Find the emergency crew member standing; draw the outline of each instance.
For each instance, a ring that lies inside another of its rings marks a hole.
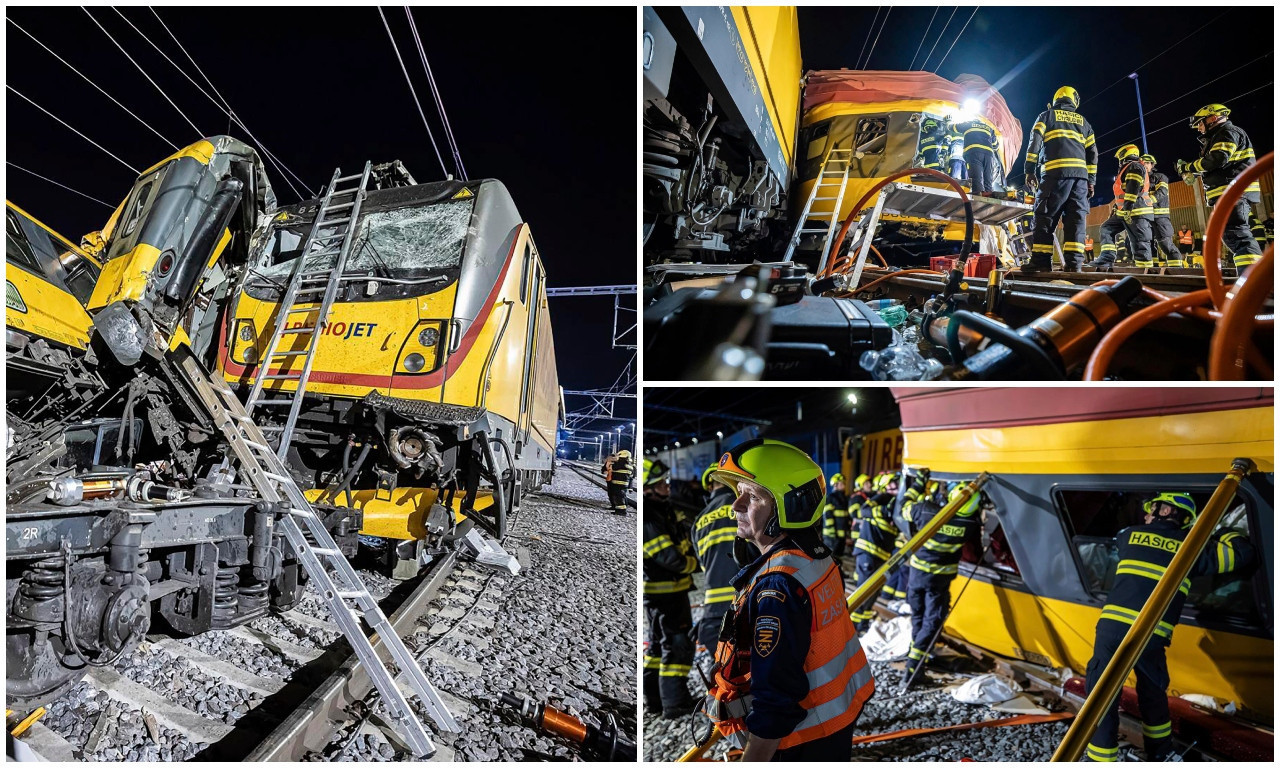
[[[1116,260],[1118,252],[1116,242],[1118,235],[1126,229],[1123,219],[1119,215],[1119,202],[1114,202],[1111,207],[1109,216],[1100,227],[1100,241],[1099,256],[1088,265],[1097,268],[1103,268],[1112,265]]]
[[[733,507],[737,521],[737,536],[755,543],[763,554],[734,577],[738,597],[726,617],[716,656],[714,687],[706,698],[706,711],[726,738],[744,749],[742,761],[848,761],[854,726],[864,704],[875,691],[874,679],[847,612],[842,575],[818,535],[825,486],[821,470],[805,452],[783,442],[758,439],[743,443],[722,456],[714,479],[734,486],[738,495]]]
[[[922,168],[933,169],[946,173],[944,163],[948,149],[948,142],[946,134],[941,122],[937,118],[929,117],[922,122],[919,141],[919,148],[918,153],[922,159]]]
[[[862,505],[859,539],[855,544],[857,584],[864,583],[887,561],[894,551],[899,531],[892,521],[892,514],[895,501],[898,482],[893,475],[884,475],[875,496]],[[851,614],[859,633],[866,630],[875,614],[873,602],[868,602],[865,610]],[[881,594],[888,599],[893,599],[894,587],[892,578],[887,578]]]
[[[1185,539],[1197,515],[1196,504],[1188,494],[1164,492],[1144,503],[1145,523],[1120,530],[1116,537],[1119,558],[1111,588],[1097,625],[1093,656],[1087,666],[1086,691],[1092,690]],[[1190,588],[1189,578],[1184,580],[1135,665],[1137,697],[1143,725],[1145,755],[1148,761],[1163,761],[1173,750],[1167,693],[1169,681],[1166,653]],[[1217,531],[1191,569],[1189,576],[1245,572],[1252,567],[1256,554],[1252,543],[1239,531],[1227,529]],[[1118,696],[1096,729],[1085,754],[1093,761],[1118,761],[1119,700]]]
[[[1184,177],[1199,173],[1203,174],[1203,180],[1209,205],[1213,206],[1234,179],[1256,162],[1254,150],[1249,137],[1244,131],[1229,120],[1230,109],[1220,104],[1211,104],[1199,109],[1191,119],[1191,126],[1205,137],[1200,158],[1189,163],[1179,160],[1176,164],[1176,171]],[[1256,180],[1248,186],[1245,192],[1237,201],[1228,219],[1222,236],[1225,244],[1232,252],[1235,266],[1239,270],[1257,261],[1262,250],[1250,231],[1248,216],[1252,205],[1259,201],[1260,185]]]
[[[1054,234],[1061,219],[1064,237],[1062,245],[1065,271],[1078,271],[1085,251],[1086,221],[1096,178],[1098,153],[1092,128],[1087,120],[1077,112],[1079,97],[1074,88],[1064,85],[1056,92],[1048,109],[1039,115],[1032,129],[1024,170],[1028,180],[1037,178],[1038,169],[1044,170],[1036,192],[1032,254],[1030,262],[1022,267],[1023,272],[1048,271],[1052,269]]]
[[[967,163],[972,194],[976,196],[990,196],[994,194],[997,168],[1001,167],[999,160],[999,145],[993,126],[981,117],[976,117],[958,127],[964,132],[964,158]]]
[[[949,144],[948,160],[950,167],[950,175],[958,181],[967,179],[966,166],[964,158],[964,136],[962,131],[948,120],[946,124],[946,139]]]
[[[695,706],[686,682],[692,668],[694,648],[690,633],[692,621],[688,592],[693,588],[691,574],[698,568],[698,561],[689,551],[690,541],[679,533],[669,503],[669,469],[662,461],[646,461],[644,479],[643,518],[643,602],[649,633],[649,647],[644,659],[643,681],[646,712],[662,714],[666,718],[674,718],[689,714]]]
[[[1167,267],[1183,267],[1188,266],[1174,243],[1173,235],[1174,231],[1170,218],[1169,185],[1167,177],[1163,174],[1155,171],[1156,159],[1152,154],[1143,154],[1141,159],[1149,174],[1154,207],[1153,212],[1153,240],[1152,253],[1161,263],[1167,259]]]
[[[620,450],[608,468],[606,474],[608,495],[612,510],[614,514],[626,514],[626,490],[630,486],[632,475],[631,453],[627,450]]]
[[[740,568],[734,558],[736,523],[732,508],[734,490],[710,477],[719,464],[712,464],[704,472],[702,479],[703,487],[712,494],[707,504],[693,523],[692,534],[695,553],[705,575],[702,609],[696,632],[698,639],[710,654],[715,652],[722,617],[734,600],[735,592],[731,582]]]
[[[1151,239],[1154,211],[1150,195],[1150,181],[1146,167],[1141,160],[1138,148],[1132,144],[1126,144],[1117,151],[1116,157],[1119,161],[1119,170],[1112,190],[1120,203],[1119,216],[1125,223],[1127,247],[1137,267],[1152,267]]]
[[[844,492],[844,476],[837,472],[831,479],[831,491],[827,494],[822,514],[822,534],[823,542],[832,552],[833,557],[837,559],[844,556],[846,543],[849,537],[849,501]]]
[[[951,603],[950,588],[958,573],[958,566],[965,543],[980,542],[981,535],[980,494],[973,494],[950,521],[941,527],[910,559],[907,603],[911,606],[912,644],[908,654],[907,676],[914,673],[916,668],[927,662],[932,640],[945,619]],[[955,483],[948,496],[949,501],[962,494],[962,484]],[[917,526],[928,522],[921,508],[911,521]],[[931,498],[936,505],[940,500],[936,495]]]
[[[1191,230],[1184,226],[1178,232],[1178,247],[1182,258],[1185,264],[1194,248],[1194,238]]]

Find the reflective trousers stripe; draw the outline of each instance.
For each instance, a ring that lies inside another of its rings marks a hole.
[[[643,658],[643,667],[645,670],[654,669],[659,669],[661,665],[661,657],[651,656],[647,654]]]
[[[1157,739],[1170,737],[1172,732],[1171,722],[1167,722],[1154,726],[1150,726],[1144,723],[1143,726],[1143,734],[1148,738]]]
[[[666,594],[689,590],[692,586],[692,579],[686,576],[678,580],[672,581],[645,581],[643,590],[644,594]]]
[[[868,540],[860,538],[855,544],[855,548],[859,549],[875,556],[882,560],[888,560],[891,554],[871,543]]]
[[[707,604],[733,601],[735,597],[735,589],[731,587],[708,589],[704,591],[704,603]]]
[[[1118,761],[1118,747],[1108,749],[1089,744],[1086,750],[1086,755],[1090,761],[1105,762],[1114,762]]]
[[[669,664],[663,663],[660,667],[659,675],[662,677],[682,677],[686,676],[691,672],[692,666],[685,664]]]

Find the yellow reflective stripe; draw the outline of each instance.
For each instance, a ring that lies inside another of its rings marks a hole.
[[[647,670],[652,669],[659,669],[661,665],[661,661],[660,657],[652,656],[646,654],[643,658],[643,668]]]
[[[890,557],[890,553],[868,541],[868,540],[860,538],[855,544],[855,548],[860,549],[881,559],[886,560]]]
[[[687,576],[674,581],[648,581],[644,582],[643,594],[666,594],[689,590],[692,586],[692,579]]]
[[[1167,182],[1158,182],[1154,189],[1158,191],[1162,189],[1168,192],[1168,186]]]
[[[1067,129],[1054,129],[1045,134],[1045,141],[1061,138],[1071,139],[1079,142],[1083,144],[1086,141],[1084,135],[1079,131]]]
[[[1095,145],[1095,134],[1090,134],[1085,140],[1085,146],[1090,147]]]
[[[994,152],[994,149],[989,146],[985,145],[977,144],[972,145],[968,145],[964,148],[966,152],[972,149],[982,149],[987,151]]]
[[[1117,247],[1112,243],[1108,243],[1101,246],[1101,252],[1104,253],[1108,251],[1116,251]]]
[[[1062,246],[1064,252],[1070,252],[1083,253],[1085,250],[1085,244],[1080,242],[1070,241],[1065,241]]]
[[[913,554],[910,561],[910,566],[917,569],[931,574],[946,575],[953,575],[958,573],[958,564],[942,565],[931,563],[920,559]]]
[[[1090,174],[1096,174],[1097,170],[1096,164],[1086,165],[1087,172]]]
[[[686,676],[691,672],[692,666],[681,664],[669,664],[663,663],[660,668],[660,676],[665,677],[682,677]]]
[[[960,550],[963,546],[963,542],[950,544],[939,542],[932,539],[925,542],[923,547],[932,551],[947,553],[952,553]]]
[[[1153,212],[1157,215],[1166,215],[1166,216],[1170,214],[1170,208],[1155,208]]]
[[[927,655],[925,651],[917,648],[915,646],[911,646],[909,650],[908,659],[921,659],[926,657]]]
[[[1134,610],[1115,605],[1109,604],[1103,607],[1099,618],[1109,619],[1129,625],[1133,624],[1138,616],[1139,612]],[[1159,621],[1153,633],[1166,638],[1171,638],[1173,630],[1173,625],[1164,621]]]
[[[1226,152],[1229,154],[1233,153],[1237,151],[1237,144],[1234,142],[1218,142],[1209,147],[1210,152],[1221,150]]]
[[[1153,208],[1149,206],[1145,206],[1143,207],[1135,207],[1130,209],[1129,213],[1132,215],[1149,215],[1153,214]]]
[[[897,528],[890,522],[878,517],[874,516],[869,519],[871,524],[889,533],[898,534],[899,532]]]
[[[1092,744],[1088,744],[1086,752],[1086,756],[1092,761],[1101,762],[1118,762],[1118,747],[1109,749],[1096,746]]]
[[[1144,176],[1140,174],[1134,173],[1129,173],[1124,176],[1124,181],[1131,181],[1144,182]]]
[[[705,590],[704,595],[704,603],[717,603],[721,602],[732,601],[735,596],[735,590],[731,585],[730,587],[714,588]]]
[[[1054,251],[1052,244],[1033,244],[1032,253],[1048,253],[1052,254]]]
[[[722,528],[701,539],[698,543],[698,553],[701,558],[711,547],[724,542],[731,542],[736,536],[736,528]]]
[[[1166,722],[1160,725],[1150,726],[1145,723],[1143,725],[1143,732],[1144,736],[1154,739],[1163,738],[1171,736],[1172,730],[1171,722]]]
[[[1044,164],[1045,170],[1053,170],[1059,168],[1079,168],[1083,169],[1087,168],[1085,160],[1078,158],[1062,158],[1054,160],[1048,161]]]
[[[1026,156],[1026,162],[1034,163],[1038,161],[1038,154],[1034,153],[1028,152]]]
[[[1167,571],[1166,567],[1142,561],[1125,559],[1118,562],[1116,575],[1133,575],[1146,577],[1158,581]],[[1184,578],[1179,590],[1185,595],[1189,593],[1190,581]]]
[[[1234,256],[1233,259],[1234,264],[1237,269],[1241,269],[1255,263],[1259,260],[1260,256],[1259,254],[1242,253]]]
[[[1229,158],[1230,161],[1236,161],[1255,158],[1255,156],[1253,148],[1248,148],[1246,149],[1237,151],[1232,153]]]
[[[1038,121],[1033,125],[1033,133],[1043,134],[1046,128],[1046,124],[1042,122]]]
[[[651,557],[663,549],[675,545],[668,534],[663,534],[644,543],[642,548],[645,556]]]
[[[1212,199],[1222,195],[1225,191],[1228,185],[1223,185],[1221,186],[1212,188],[1206,190],[1206,196],[1210,199]]]
[[[1260,182],[1253,182],[1245,189],[1246,193],[1253,192],[1260,192]]]

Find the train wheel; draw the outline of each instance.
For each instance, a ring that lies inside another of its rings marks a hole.
[[[14,629],[7,633],[5,694],[7,705],[14,710],[29,710],[58,698],[83,677],[87,667],[73,668],[66,666],[60,638],[40,633],[32,629]]]

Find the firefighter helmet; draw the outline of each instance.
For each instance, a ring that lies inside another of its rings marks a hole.
[[[864,483],[868,482],[871,478],[865,474],[861,474],[856,478],[855,483],[857,488],[860,490]]]
[[[778,528],[792,530],[809,528],[820,520],[826,485],[821,468],[805,453],[792,445],[775,440],[756,438],[734,447],[723,455],[711,477],[737,491],[738,482],[744,480],[760,485],[774,497]]]
[[[1197,511],[1195,502],[1189,494],[1174,492],[1162,492],[1143,504],[1144,512],[1154,516],[1155,511],[1159,504],[1168,504],[1175,510],[1183,528],[1190,528],[1197,518]]]
[[[713,488],[714,482],[710,474],[718,468],[718,463],[712,463],[703,471],[701,478],[701,483],[704,489],[710,492]]]
[[[1052,102],[1053,106],[1059,106],[1061,101],[1069,103],[1071,109],[1074,110],[1078,108],[1080,101],[1078,93],[1072,86],[1061,86],[1055,93]]]
[[[1200,123],[1204,123],[1208,126],[1212,118],[1219,118],[1224,119],[1229,117],[1231,110],[1224,105],[1216,103],[1212,103],[1201,108],[1189,119],[1189,127],[1194,128]]]
[[[957,516],[966,517],[972,516],[978,510],[981,499],[980,493],[974,493],[970,497],[956,512]],[[956,500],[961,495],[966,484],[961,482],[954,484],[948,495],[948,502]]]
[[[631,458],[631,451],[624,449],[617,452],[617,458]]]
[[[1125,144],[1118,149],[1115,156],[1118,160],[1123,161],[1132,156],[1140,156],[1140,149],[1135,144]]]
[[[837,483],[845,482],[845,478],[843,474],[838,472],[831,477],[829,481],[830,485],[834,486]]]
[[[1157,161],[1154,155],[1148,154],[1142,154],[1140,158],[1142,162],[1149,163],[1153,166],[1155,166]]]
[[[669,478],[669,468],[665,463],[660,460],[655,460],[651,461],[646,459],[645,461],[643,479],[643,486],[648,486],[655,485]]]

